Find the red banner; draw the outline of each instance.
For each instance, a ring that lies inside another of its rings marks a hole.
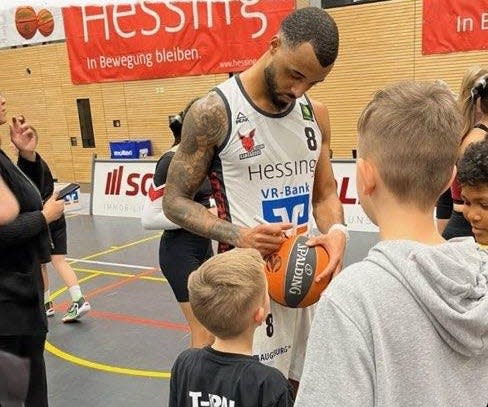
[[[239,72],[252,65],[268,46],[270,38],[276,33],[283,18],[295,9],[295,0],[167,0],[158,2],[145,1],[135,4],[72,7],[62,8],[72,81],[76,84],[109,81],[136,80],[201,74]]]
[[[488,0],[423,0],[422,52],[425,54],[446,53],[460,51],[483,50],[488,49]]]

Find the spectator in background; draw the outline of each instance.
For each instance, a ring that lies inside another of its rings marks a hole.
[[[199,236],[181,228],[166,217],[162,208],[162,201],[165,191],[166,178],[169,166],[181,140],[181,132],[186,112],[195,100],[192,100],[184,110],[170,120],[170,128],[174,137],[174,142],[172,148],[161,156],[156,166],[154,178],[145,202],[142,217],[142,224],[147,229],[163,229],[164,231],[160,241],[159,256],[160,267],[171,287],[189,325],[191,338],[191,347],[202,347],[211,343],[214,338],[195,317],[189,303],[188,290],[187,284],[190,273],[196,269],[206,260],[211,257],[213,253],[210,239]],[[206,178],[192,199],[210,209],[211,204],[211,189],[208,179]]]
[[[41,259],[48,259],[50,254],[49,247],[48,224],[60,218],[64,209],[64,201],[56,201],[56,194],[43,203],[38,190],[21,170],[13,164],[4,152],[0,149],[0,178],[3,186],[0,190],[0,202],[15,197],[18,207],[18,213],[13,219],[0,225],[0,350],[25,358],[30,360],[29,383],[25,407],[48,407],[46,374],[44,359],[44,346],[47,330],[47,325],[43,301],[43,291],[40,270]],[[42,175],[42,168],[40,157],[35,151],[37,144],[37,132],[22,116],[13,117],[10,129],[10,137],[22,157],[35,163],[37,177]],[[0,124],[6,124],[6,99],[0,96]]]
[[[458,104],[463,116],[463,121],[461,135],[461,143],[459,153],[459,159],[461,159],[464,152],[471,143],[482,140],[488,132],[488,88],[487,84],[488,76],[488,70],[485,68],[474,66],[466,71],[463,77],[458,98]],[[463,216],[463,203],[461,195],[461,188],[456,177],[451,186],[452,206],[452,212],[443,232],[443,237],[447,239],[462,236],[472,236],[472,232],[470,224]],[[438,204],[438,218],[446,205],[446,197],[445,194]],[[447,212],[444,210],[444,217],[447,217]]]
[[[67,227],[64,213],[60,218],[50,224],[49,229],[50,236],[53,243],[50,260],[55,270],[61,278],[68,289],[72,301],[67,310],[63,316],[62,321],[66,323],[72,322],[78,320],[92,308],[83,295],[75,272],[66,260],[67,248]],[[54,180],[49,167],[45,161],[40,157],[43,172],[40,177],[36,174],[36,169],[37,163],[29,161],[19,154],[18,161],[19,168],[30,178],[40,191],[43,202],[50,198],[54,191]],[[53,303],[50,298],[49,282],[46,264],[42,264],[42,274],[44,286],[44,300],[46,315],[50,317],[54,315],[55,311]]]

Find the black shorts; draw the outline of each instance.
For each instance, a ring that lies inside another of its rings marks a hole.
[[[51,223],[49,227],[51,238],[54,247],[51,254],[58,255],[67,255],[67,243],[66,222],[63,214],[61,218]]]
[[[189,299],[187,286],[190,273],[195,270],[205,261],[213,255],[211,240],[198,236],[182,229],[174,230],[165,231],[161,238],[159,252],[159,258],[160,266],[164,276],[168,281],[173,291],[178,302],[188,302]]]

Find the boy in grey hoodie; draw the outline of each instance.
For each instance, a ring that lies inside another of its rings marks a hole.
[[[441,84],[403,82],[377,92],[360,117],[358,127],[357,187],[362,207],[380,229],[380,243],[373,247],[364,260],[348,267],[333,280],[320,299],[308,343],[304,370],[295,406],[355,407],[360,406],[409,407],[486,407],[488,402],[488,255],[470,238],[446,242],[437,232],[433,219],[435,201],[453,180],[460,137],[460,118],[451,92]]]

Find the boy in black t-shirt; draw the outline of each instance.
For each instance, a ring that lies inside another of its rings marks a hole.
[[[181,353],[173,366],[170,385],[170,407],[220,406],[233,407],[291,407],[293,403],[292,391],[283,375],[276,369],[262,364],[251,356],[254,331],[264,320],[269,310],[269,298],[267,292],[267,283],[264,272],[264,263],[258,251],[254,249],[236,249],[217,255],[207,261],[190,275],[188,284],[190,304],[195,315],[202,325],[216,337],[213,345],[200,349],[189,349]]]

